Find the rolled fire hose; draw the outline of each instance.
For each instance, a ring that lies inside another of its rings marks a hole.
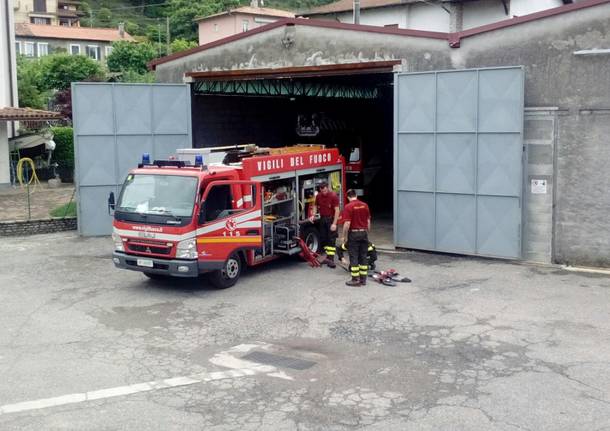
[[[17,178],[21,186],[24,186],[24,171],[24,163],[28,163],[30,165],[31,173],[30,177],[26,185],[31,185],[32,183],[39,186],[40,182],[37,176],[34,161],[30,158],[21,158],[18,162],[16,169],[17,173]]]

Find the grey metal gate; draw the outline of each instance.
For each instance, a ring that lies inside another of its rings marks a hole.
[[[510,258],[521,258],[521,215],[524,96],[524,75],[522,67],[508,67],[422,73],[400,73],[395,75],[395,133],[394,152],[395,166],[394,241],[396,246],[437,251]]]
[[[72,91],[75,149],[75,178],[78,200],[78,231],[84,236],[107,235],[111,233],[112,219],[107,212],[107,197],[112,190],[117,195],[128,170],[134,167],[140,162],[143,153],[149,153],[152,158],[164,158],[174,153],[177,148],[192,148],[190,92],[188,85],[156,84],[77,83],[72,85]]]

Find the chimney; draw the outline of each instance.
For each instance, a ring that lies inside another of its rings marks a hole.
[[[124,24],[125,23],[121,22],[118,24],[118,28],[119,36],[122,38],[124,38],[125,32]]]

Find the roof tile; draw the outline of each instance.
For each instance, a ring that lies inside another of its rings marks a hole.
[[[77,27],[72,27],[52,25],[41,25],[25,23],[15,24],[15,36],[27,37],[78,40],[95,41],[101,41],[112,42],[121,40],[134,41],[133,37],[125,32],[123,37],[119,34],[119,30],[114,28],[99,28]]]

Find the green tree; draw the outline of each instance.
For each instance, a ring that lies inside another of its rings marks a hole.
[[[49,96],[48,92],[43,89],[41,67],[40,61],[36,59],[29,59],[22,56],[17,57],[17,78],[19,102],[19,106],[24,107],[28,107],[38,109],[46,109]]]
[[[76,82],[86,80],[104,80],[104,73],[100,63],[88,57],[80,55],[58,54],[54,54],[42,58],[40,61],[41,65],[41,88],[48,90],[64,90],[70,88],[72,82]]]
[[[171,53],[173,53],[187,50],[195,47],[198,45],[196,42],[183,39],[176,39],[171,42],[170,49]]]
[[[113,43],[113,48],[111,53],[107,58],[107,63],[108,69],[112,72],[122,72],[131,71],[140,74],[145,74],[148,70],[147,65],[152,59],[156,58],[156,51],[150,43],[135,43],[124,41],[118,41]]]
[[[96,18],[97,23],[102,26],[104,27],[108,27],[112,25],[112,12],[107,8],[102,8],[96,13],[94,13],[94,18]]]

